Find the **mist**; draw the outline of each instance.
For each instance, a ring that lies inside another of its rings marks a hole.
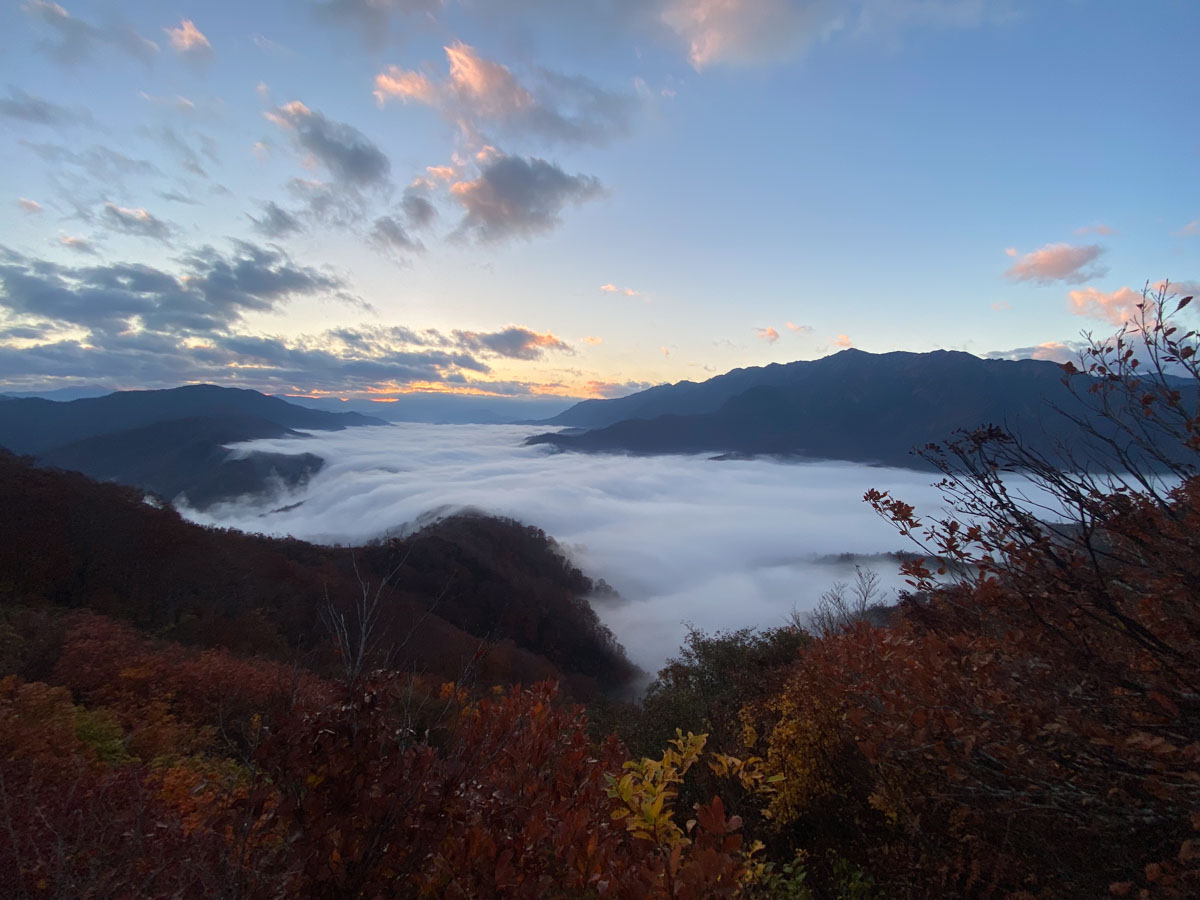
[[[561,453],[521,445],[526,436],[546,430],[519,426],[405,424],[392,427],[365,427],[234,445],[241,452],[316,453],[327,464],[308,484],[291,494],[222,505],[201,513],[183,506],[181,513],[199,523],[337,545],[353,545],[388,534],[404,534],[433,517],[467,509],[516,519],[545,530],[589,577],[607,580],[621,595],[620,600],[596,601],[596,610],[639,666],[652,673],[677,652],[690,626],[706,630],[781,626],[794,610],[809,611],[832,582],[852,580],[856,561],[876,570],[890,600],[903,584],[896,560],[881,554],[914,548],[861,499],[866,488],[886,490],[929,513],[943,508],[930,473],[835,462],[715,461],[704,455],[642,457]],[[837,559],[841,555],[878,556],[870,559]]]

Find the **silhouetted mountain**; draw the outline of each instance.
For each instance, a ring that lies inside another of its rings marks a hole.
[[[646,453],[695,452],[781,455],[925,467],[909,450],[950,437],[955,430],[989,424],[1007,426],[1047,444],[1070,438],[1075,426],[1050,410],[1050,404],[1076,412],[1083,408],[1063,383],[1063,369],[1053,362],[986,360],[955,351],[872,353],[849,349],[819,360],[737,370],[699,384],[687,382],[661,386],[618,400],[586,401],[550,421],[556,424],[589,426],[592,430],[577,434],[544,434],[529,440],[571,450]]]
[[[37,398],[7,399],[0,403],[0,445],[16,453],[40,453],[85,439],[142,427],[166,421],[199,417],[216,418],[233,417],[261,420],[292,429],[339,430],[349,426],[386,424],[381,420],[355,413],[334,413],[308,409],[250,390],[220,387],[213,385],[191,385],[167,390],[118,392],[102,397],[59,402]]]
[[[59,402],[38,398],[6,398],[0,401],[0,446],[18,453],[33,453],[44,463],[152,491],[171,501],[184,494],[190,504],[200,508],[244,494],[261,493],[275,485],[296,486],[320,470],[324,460],[313,454],[232,453],[223,445],[257,439],[301,435],[292,429],[339,430],[349,426],[388,424],[355,412],[329,412],[306,409],[254,391],[198,384],[169,390],[119,392],[102,397]]]
[[[169,421],[85,439],[39,454],[38,461],[52,466],[79,471],[97,480],[113,481],[151,491],[170,501],[186,496],[187,503],[202,510],[212,504],[246,494],[258,493],[276,481],[291,488],[304,482],[323,467],[324,459],[311,453],[285,454],[257,452],[239,456],[223,445],[250,440],[288,436],[303,438],[302,434],[269,421],[236,417],[220,418],[197,417]]]

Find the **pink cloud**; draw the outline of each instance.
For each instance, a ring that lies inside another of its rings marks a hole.
[[[812,326],[806,325],[799,325],[789,321],[785,323],[788,330],[806,335],[811,334],[814,330]]]
[[[535,106],[535,99],[506,66],[479,56],[474,47],[460,41],[443,47],[449,67],[448,77],[438,84],[422,73],[391,66],[376,76],[374,94],[381,105],[389,98],[422,103],[448,110],[458,107],[476,116],[497,119],[507,118]]]
[[[394,65],[376,76],[374,95],[381,106],[390,98],[397,98],[404,102],[412,101],[428,104],[435,104],[438,94],[437,88],[427,76],[418,72],[402,70]]]
[[[1105,236],[1115,234],[1116,230],[1102,223],[1091,226],[1083,226],[1074,230],[1077,235],[1095,234]]]
[[[1047,283],[1058,280],[1077,283],[1105,274],[1107,269],[1094,265],[1104,250],[1098,245],[1075,246],[1061,243],[1048,245],[1019,257],[1005,273],[1008,278],[1019,281],[1032,281]],[[1005,252],[1010,256],[1016,256],[1015,251],[1011,247]]]
[[[1011,309],[1011,304],[1006,301],[998,301],[991,304],[991,308],[996,311],[1003,311]]]
[[[1138,313],[1137,306],[1143,302],[1142,294],[1127,287],[1123,287],[1111,292],[1105,292],[1093,287],[1088,287],[1071,291],[1067,294],[1073,314],[1108,320],[1119,327],[1136,318]]]
[[[212,47],[209,40],[194,24],[192,20],[183,19],[177,28],[164,28],[172,48],[178,52],[197,57],[209,56],[212,52]]]
[[[772,327],[768,327],[764,328],[756,328],[755,330],[757,337],[766,341],[769,343],[775,343],[779,338],[779,333]]]
[[[28,198],[20,197],[17,202],[20,209],[27,213],[33,214],[42,213],[43,207],[36,201]]]
[[[660,349],[664,357],[670,357],[671,353],[670,349],[666,346],[662,346]]]
[[[608,283],[600,286],[601,292],[619,294],[630,297],[636,297],[641,295],[639,291],[628,287],[619,287],[612,283]]]
[[[1200,218],[1189,222],[1176,232],[1174,233],[1178,236],[1191,236],[1200,235]]]
[[[852,340],[845,334],[839,334],[835,341],[835,345],[842,348],[848,348],[852,346]]]
[[[583,340],[584,343],[590,345],[598,345],[603,343],[603,339],[598,336],[586,336]]]

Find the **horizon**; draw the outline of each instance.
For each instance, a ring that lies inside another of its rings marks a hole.
[[[1200,8],[1161,0],[1136,6],[1023,0],[848,0],[747,0],[483,5],[467,0],[411,0],[197,5],[165,12],[155,4],[27,1],[0,10],[5,79],[0,82],[0,162],[0,392],[44,392],[99,383],[150,388],[209,381],[276,394],[386,399],[421,393],[574,400],[624,396],[657,384],[702,380],[733,369],[815,359],[848,346],[870,352],[960,350],[984,358],[1073,359],[1083,332],[1114,330],[1134,316],[1141,288],[1168,278],[1184,293],[1200,285],[1200,206],[1177,186],[1197,181],[1200,127],[1178,113],[1190,107],[1189,36],[1200,31]],[[1154,66],[1112,65],[1140,46],[1156,47]],[[1148,138],[1135,129],[1139,121],[1170,122],[1170,137]]]
[[[763,365],[738,367],[695,381],[688,379],[651,385],[629,393],[602,397],[558,395],[509,395],[479,391],[461,392],[449,390],[420,390],[400,391],[388,396],[360,396],[342,395],[337,392],[318,394],[261,391],[238,384],[222,384],[210,381],[189,382],[162,387],[113,387],[96,384],[9,393],[0,389],[0,396],[53,398],[45,394],[85,391],[89,393],[62,402],[71,402],[76,399],[92,399],[109,394],[148,391],[167,391],[190,387],[212,387],[256,391],[264,395],[287,400],[300,400],[375,403],[385,405],[397,403],[407,397],[450,397],[465,400],[473,398],[490,401],[510,401],[520,403],[561,401],[558,405],[564,410],[577,403],[592,400],[619,400],[655,387],[677,386],[681,384],[700,384],[738,371],[821,361],[848,353],[879,357],[894,354],[921,355],[939,353],[960,353],[984,362],[1017,362],[1029,359],[1038,362],[1060,363],[1056,360],[1027,357],[1016,358],[980,356],[966,351],[940,348],[928,351],[893,350],[876,352],[850,347],[831,352],[817,358],[770,362]]]

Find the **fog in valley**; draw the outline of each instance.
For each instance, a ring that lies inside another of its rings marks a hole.
[[[406,532],[435,516],[465,509],[511,517],[547,531],[590,578],[607,580],[621,595],[621,600],[597,600],[597,611],[641,667],[652,673],[678,649],[690,625],[706,630],[782,625],[793,609],[809,610],[834,581],[853,579],[855,562],[877,570],[889,600],[903,584],[896,560],[881,554],[914,548],[861,499],[866,488],[885,489],[930,513],[943,508],[929,473],[833,462],[789,463],[760,460],[715,461],[705,456],[640,457],[557,453],[521,444],[536,429],[514,426],[459,426],[403,424],[391,427],[366,427],[237,445],[239,449],[289,453],[311,452],[326,458],[326,466],[297,494],[183,513],[198,522],[330,544],[357,544],[383,535]],[[838,559],[843,554],[879,557],[867,559]]]

